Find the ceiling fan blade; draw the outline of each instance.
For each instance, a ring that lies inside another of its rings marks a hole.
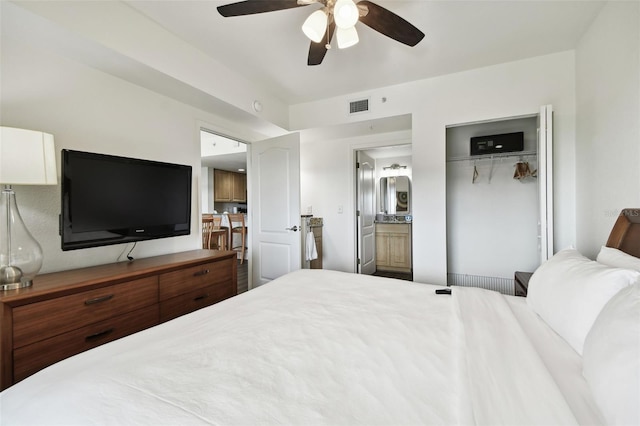
[[[330,44],[332,39],[335,32],[335,22],[332,21],[328,26],[328,30],[325,34],[322,41],[318,43],[311,41],[310,44],[308,59],[308,65],[310,66],[317,65],[321,64],[327,52],[326,46]]]
[[[357,3],[358,6],[365,6],[368,10],[367,14],[359,18],[360,22],[385,35],[397,41],[405,44],[409,46],[414,46],[424,38],[424,33],[407,21],[394,13],[368,0],[364,0]]]
[[[224,17],[241,16],[282,10],[304,6],[307,6],[309,3],[302,2],[300,5],[297,0],[246,0],[217,7],[218,12]]]

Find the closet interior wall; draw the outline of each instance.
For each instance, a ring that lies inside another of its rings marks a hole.
[[[447,227],[448,283],[455,285],[468,285],[494,289],[512,295],[514,271],[533,271],[539,263],[538,228],[538,178],[514,179],[517,161],[527,161],[532,172],[537,169],[537,116],[448,127],[446,132],[447,154]],[[524,151],[497,155],[470,156],[470,137],[502,134],[524,131]]]

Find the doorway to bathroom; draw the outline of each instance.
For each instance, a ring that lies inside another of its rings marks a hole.
[[[411,211],[412,201],[411,185],[412,163],[412,153],[411,144],[397,145],[356,150],[356,225],[357,269],[358,273],[412,280],[413,276],[412,247],[412,228],[413,216]]]

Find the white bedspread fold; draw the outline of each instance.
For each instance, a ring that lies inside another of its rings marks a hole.
[[[476,425],[567,425],[578,424],[556,383],[518,322],[504,296],[499,293],[475,288],[455,287],[453,293],[457,313],[463,325],[466,357],[469,377],[469,389]]]

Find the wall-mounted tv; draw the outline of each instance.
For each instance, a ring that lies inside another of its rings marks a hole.
[[[62,149],[62,178],[60,232],[63,250],[69,250],[177,236],[190,234],[191,222],[191,202],[192,170],[191,166]]]

